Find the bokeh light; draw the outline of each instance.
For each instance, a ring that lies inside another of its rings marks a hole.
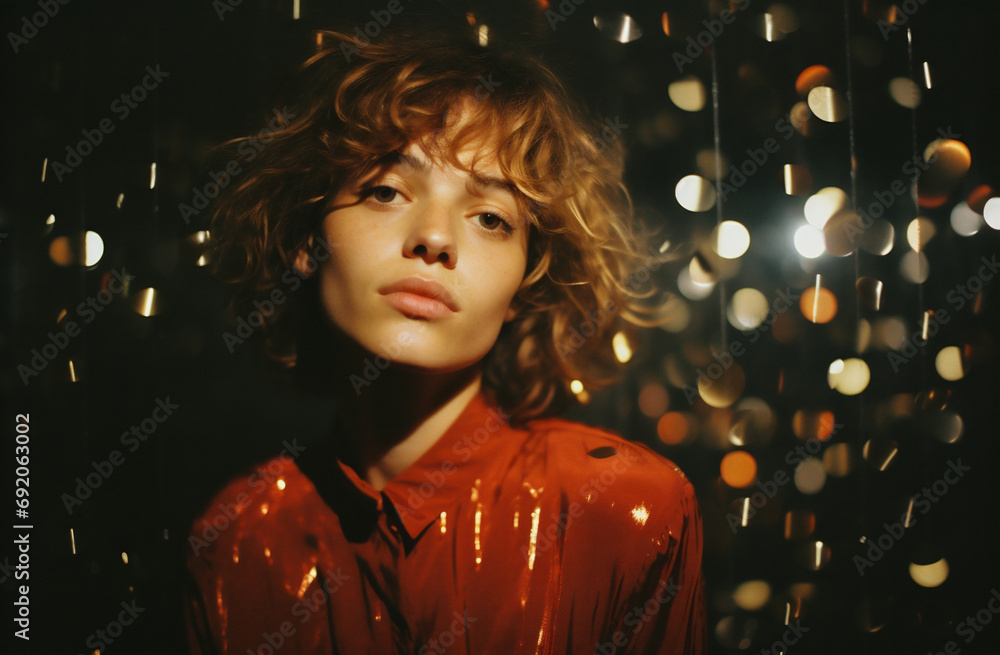
[[[953,209],[950,216],[950,223],[954,231],[961,236],[968,237],[976,235],[985,224],[984,218],[970,208],[967,202],[964,201],[957,204]]]
[[[750,234],[746,227],[738,222],[729,220],[721,222],[713,230],[710,238],[714,251],[721,257],[727,259],[737,259],[747,252],[750,244]]]
[[[961,350],[955,346],[947,346],[939,351],[935,358],[935,368],[939,375],[946,380],[951,381],[955,381],[961,379],[964,375],[964,368],[962,354]]]
[[[662,415],[657,424],[657,435],[662,442],[668,445],[676,445],[681,443],[688,437],[689,431],[689,422],[686,416],[680,412],[669,412]]]
[[[612,345],[617,360],[621,363],[625,363],[631,360],[633,353],[629,340],[624,332],[619,331],[613,336]]]
[[[677,283],[678,289],[685,297],[691,300],[701,300],[706,298],[711,295],[715,287],[714,282],[707,282],[694,279],[691,272],[692,267],[696,267],[700,270],[695,260],[693,260],[690,266],[682,268],[679,274]]]
[[[822,287],[810,287],[803,291],[800,297],[799,306],[802,313],[809,321],[820,324],[829,322],[836,316],[838,305],[836,298],[830,290]]]
[[[706,97],[705,87],[699,79],[693,76],[685,76],[669,84],[668,89],[668,94],[672,102],[679,108],[685,111],[692,112],[697,112],[704,108]]]
[[[909,574],[913,581],[921,587],[932,588],[940,586],[947,580],[950,571],[948,563],[946,559],[943,558],[933,563],[925,565],[921,565],[914,563],[910,563],[909,568]]]
[[[922,98],[921,91],[917,84],[908,78],[902,77],[896,77],[889,81],[889,94],[897,104],[907,108],[915,108],[919,106]]]
[[[727,485],[733,488],[744,488],[750,486],[755,481],[757,472],[757,463],[753,456],[744,451],[733,451],[724,456],[720,465],[720,473],[723,480]]]
[[[796,487],[801,493],[809,495],[816,494],[824,487],[826,480],[826,470],[821,461],[815,458],[807,458],[796,467],[794,474],[794,483]]]
[[[754,330],[765,320],[769,312],[769,305],[766,297],[760,291],[750,288],[745,288],[737,291],[730,301],[727,311],[727,319],[732,326],[742,331]]]
[[[748,611],[756,611],[765,607],[770,599],[771,595],[771,589],[769,584],[763,580],[748,580],[738,585],[733,593],[733,600],[739,608]]]
[[[675,196],[678,203],[685,209],[692,212],[702,212],[712,208],[716,201],[716,191],[713,185],[706,179],[698,175],[691,174],[680,179],[675,188]]]
[[[922,252],[927,244],[936,235],[936,229],[933,222],[926,218],[918,217],[910,222],[907,228],[907,241],[911,249],[918,252]]]
[[[845,360],[841,359],[835,360],[828,368],[828,383],[831,388],[847,396],[857,395],[866,389],[870,380],[870,371],[866,362],[858,358],[850,358]]]
[[[985,223],[994,230],[1000,230],[1000,197],[995,197],[988,200],[984,205],[983,216]]]
[[[826,122],[838,122],[843,120],[847,117],[848,111],[847,101],[841,93],[828,86],[817,86],[809,91],[807,100],[809,108],[815,116]]]
[[[821,189],[807,199],[804,206],[804,211],[807,222],[814,227],[821,229],[831,217],[847,208],[848,200],[847,194],[838,187],[826,187]]]
[[[705,371],[698,377],[698,390],[699,394],[706,404],[716,408],[723,408],[731,406],[743,392],[746,381],[745,374],[741,366],[737,363],[731,363],[728,368],[717,362],[714,362],[706,367]]]
[[[84,253],[83,257],[85,267],[91,267],[96,266],[104,255],[104,244],[103,240],[98,233],[91,231],[86,231],[84,239]]]
[[[914,284],[921,284],[927,281],[930,275],[930,265],[925,253],[921,252],[909,251],[904,254],[900,261],[900,272],[903,278],[907,281]]]
[[[802,225],[796,231],[794,235],[794,246],[797,252],[803,257],[809,259],[813,259],[819,257],[826,251],[825,240],[822,232],[812,225]]]

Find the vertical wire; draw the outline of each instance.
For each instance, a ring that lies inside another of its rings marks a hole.
[[[716,51],[719,39],[717,39],[709,51],[711,65],[712,83],[713,129],[715,159],[716,213],[716,225],[717,227],[723,222],[723,195],[721,191],[722,174],[720,115],[718,67]],[[723,351],[727,349],[726,293],[725,280],[719,279],[717,283],[719,292],[720,314],[720,347]]]
[[[910,108],[911,120],[911,151],[914,159],[911,161],[916,161],[918,156],[917,111],[916,105]],[[925,339],[920,349],[920,386],[922,391],[927,389],[927,343]],[[911,28],[907,26],[907,50],[909,79],[916,84],[914,77],[915,73],[913,45],[913,37]],[[917,285],[919,315],[922,327],[925,318],[925,284],[921,280]],[[911,196],[914,208],[913,219],[919,218],[920,208],[919,210],[918,176],[911,185]],[[921,245],[917,253],[918,276],[920,272],[920,255],[923,249]],[[918,230],[918,245],[920,245],[920,235]]]
[[[851,36],[851,21],[850,0],[844,0],[844,38],[847,90],[848,117],[851,191],[851,205],[854,212],[858,213],[858,169],[856,124],[854,100],[854,83],[852,67]],[[860,525],[860,534],[865,535],[868,523],[867,508],[869,470],[862,469],[859,486],[860,502],[858,521]],[[864,393],[857,394],[857,435],[856,442],[860,452],[863,452],[865,440],[864,419]],[[859,294],[855,293],[854,300],[856,323],[856,330],[860,331],[860,326],[862,307]],[[860,244],[854,251],[855,280],[859,279],[861,271]],[[862,577],[859,582],[863,599],[868,588],[868,582]],[[855,340],[859,337],[856,333]]]

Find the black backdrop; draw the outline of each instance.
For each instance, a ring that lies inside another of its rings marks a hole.
[[[990,625],[967,644],[959,623],[983,609],[998,584],[995,534],[997,481],[997,282],[983,279],[979,296],[959,307],[947,293],[977,275],[979,258],[996,256],[1000,239],[990,227],[959,237],[949,225],[950,210],[981,185],[1000,188],[995,2],[900,2],[913,36],[911,69],[906,30],[879,28],[888,6],[827,1],[783,3],[798,15],[798,29],[771,43],[757,29],[773,6],[751,1],[702,53],[677,65],[710,16],[704,2],[441,2],[402,0],[404,22],[426,16],[461,24],[471,11],[490,36],[542,54],[597,114],[625,125],[629,180],[639,215],[688,255],[655,273],[663,288],[677,293],[677,276],[721,216],[748,226],[752,248],[704,300],[680,299],[689,318],[677,331],[647,330],[622,382],[569,414],[650,444],[682,466],[696,485],[704,518],[711,652],[768,651],[784,632],[787,611],[811,631],[788,652],[938,653],[952,640],[962,652],[994,652],[1000,628]],[[220,335],[234,327],[223,290],[197,261],[209,211],[182,212],[224,163],[210,153],[216,143],[264,128],[288,70],[310,53],[314,28],[364,26],[385,3],[303,2],[296,20],[292,1],[18,2],[3,3],[3,139],[0,175],[0,259],[3,269],[3,488],[14,512],[17,414],[30,415],[30,515],[10,525],[30,525],[30,580],[15,579],[17,529],[3,542],[4,634],[21,652],[90,653],[96,635],[133,602],[143,613],[104,649],[111,653],[184,651],[181,595],[189,523],[224,480],[297,438],[307,444],[330,430],[332,407],[324,398],[292,394],[264,370],[248,345],[230,353]],[[809,168],[815,190],[835,185],[851,193],[851,156],[857,162],[856,199],[864,207],[945,127],[970,148],[973,165],[948,191],[943,205],[919,210],[907,193],[885,215],[896,228],[894,249],[882,258],[866,252],[807,261],[795,254],[790,235],[802,221],[803,197],[783,194],[780,167],[789,162]],[[697,169],[697,153],[715,145],[736,165],[762,144],[798,100],[795,78],[813,63],[830,67],[836,88],[853,102],[854,120],[812,124],[810,134],[795,133],[717,210],[689,213],[675,201],[674,184]],[[744,527],[726,520],[757,487],[734,489],[719,479],[720,462],[727,451],[744,450],[755,456],[762,484],[789,467],[784,455],[803,443],[793,423],[799,412],[831,411],[839,427],[822,449],[845,443],[849,470],[830,474],[821,492],[807,495],[788,483]],[[684,391],[712,361],[708,346],[744,342],[745,397],[761,398],[775,424],[740,443],[729,434],[748,414],[689,400]],[[754,286],[770,300],[787,287],[797,295],[812,286],[818,272],[840,303],[835,320],[814,325],[795,307],[752,343],[721,315],[734,290]],[[861,576],[855,560],[906,508],[906,500],[937,480],[958,459],[972,468]],[[914,358],[896,369],[877,342],[881,317],[912,335],[923,312],[943,307],[953,316]],[[919,286],[900,275],[907,225],[918,213],[931,219],[938,233],[925,249],[931,276]],[[871,383],[861,396],[843,396],[826,384],[830,362],[859,353],[871,369]],[[914,112],[893,101],[886,90],[890,78],[911,77],[922,87],[925,60],[934,80]],[[700,111],[682,112],[670,99],[667,88],[684,74],[697,77],[710,95]],[[55,262],[87,229],[101,235],[105,252],[95,266]],[[644,34],[625,45],[595,27],[594,15],[627,12]],[[949,345],[962,348],[966,374],[957,382],[941,379],[934,367],[937,351]],[[943,585],[925,589],[910,579],[909,563],[928,564],[944,557],[951,571]],[[13,637],[20,584],[30,584],[30,643]],[[691,426],[682,444],[661,442],[665,396],[671,412]],[[855,299],[858,276],[876,277],[884,284],[878,312]],[[738,585],[754,579],[766,583],[770,597],[761,607],[733,598]],[[810,534],[785,536],[785,521],[813,521]],[[965,428],[954,444],[942,438],[955,413]],[[166,421],[149,423],[157,403],[177,405]],[[104,119],[106,132],[95,147],[77,146],[88,131],[93,142]],[[873,345],[856,347],[866,324],[873,327]],[[148,89],[127,102],[120,97],[146,79]],[[70,319],[82,329],[58,347]],[[117,289],[112,273],[132,275],[127,289]],[[31,364],[51,341],[58,352]],[[122,436],[135,424],[146,439]],[[717,81],[717,112],[710,93]]]

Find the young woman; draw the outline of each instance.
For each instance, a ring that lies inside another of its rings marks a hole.
[[[646,303],[650,262],[629,225],[629,201],[621,182],[621,148],[606,126],[585,120],[556,79],[542,64],[446,38],[381,35],[370,42],[323,31],[317,53],[304,65],[304,90],[275,133],[217,208],[212,230],[219,272],[258,303],[273,353],[322,379],[340,401],[336,433],[322,446],[295,448],[227,486],[194,525],[189,560],[193,591],[188,605],[192,648],[201,653],[700,653],[705,645],[700,519],[692,487],[675,465],[646,447],[602,430],[550,417],[572,399],[571,381],[593,387],[607,381],[615,365],[610,339],[625,321],[639,325],[654,320],[658,308]]]

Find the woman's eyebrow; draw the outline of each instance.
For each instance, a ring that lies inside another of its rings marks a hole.
[[[471,183],[476,187],[482,189],[494,189],[508,193],[516,198],[522,198],[524,195],[517,187],[514,183],[501,177],[484,174],[473,171],[471,174]]]
[[[524,196],[514,183],[498,176],[482,173],[475,171],[470,171],[471,184],[478,189],[486,190],[491,189],[502,191],[508,193],[516,198],[520,198]],[[420,173],[427,172],[431,166],[428,160],[404,153],[399,153],[388,158],[386,164],[390,166],[394,165],[411,167]]]
[[[405,153],[398,153],[386,157],[385,163],[386,167],[399,166],[410,167],[414,169],[418,172],[424,173],[428,171],[430,167],[430,162],[425,159],[416,157]]]

